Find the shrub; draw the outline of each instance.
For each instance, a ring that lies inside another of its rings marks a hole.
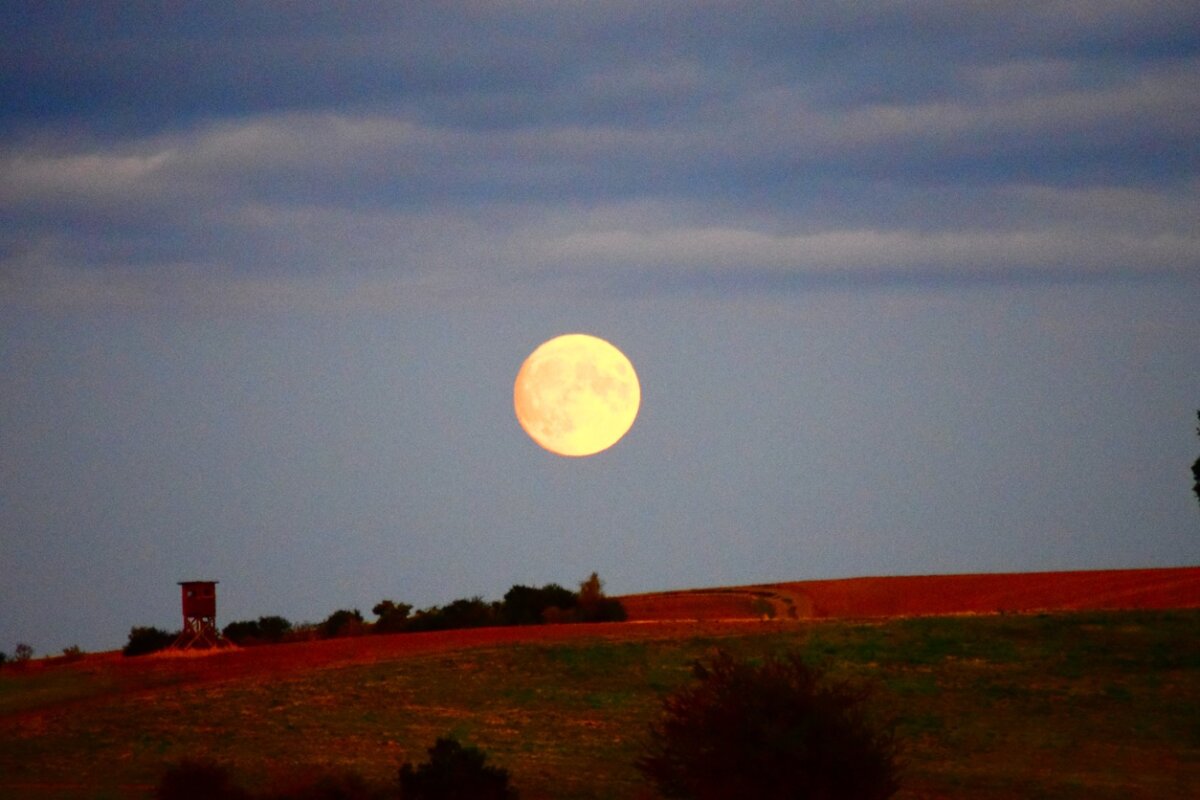
[[[121,652],[126,656],[137,656],[152,653],[169,647],[175,640],[178,634],[173,634],[154,627],[135,627],[131,628],[127,643]]]
[[[75,662],[83,659],[85,654],[78,645],[74,645],[64,648],[61,658],[67,662]]]
[[[240,646],[255,644],[260,640],[261,631],[257,621],[235,621],[226,625],[222,630],[222,635],[230,641]]]
[[[383,600],[372,608],[372,612],[379,618],[374,626],[374,633],[394,633],[403,631],[407,626],[412,605],[404,603],[397,603],[391,600]]]
[[[228,769],[212,761],[185,759],[167,768],[156,789],[154,796],[157,800],[211,800],[216,797],[231,800],[249,800],[250,794],[234,783]]]
[[[281,616],[264,616],[255,621],[239,621],[231,622],[222,629],[222,633],[225,638],[241,646],[263,644],[272,644],[281,642],[293,630],[290,622]]]
[[[363,618],[361,613],[358,609],[350,610],[341,609],[334,612],[324,621],[319,625],[319,635],[323,638],[332,638],[359,635],[363,632]]]
[[[261,616],[257,621],[260,637],[264,642],[277,643],[282,641],[291,633],[293,628],[292,623],[285,618],[277,615]]]
[[[594,571],[587,579],[581,582],[578,597],[578,603],[582,622],[624,621],[627,617],[624,607],[617,599],[606,597],[603,592],[603,583]]]
[[[769,658],[760,665],[737,661],[727,653],[719,652],[707,665],[697,662],[692,669],[698,682],[665,698],[662,718],[652,726],[648,746],[636,766],[666,797],[711,800],[722,798],[809,798],[875,800],[891,797],[898,788],[894,738],[890,727],[873,723],[866,713],[867,689],[829,680],[794,654],[783,659]]]
[[[467,599],[458,599],[443,607],[436,606],[419,611],[407,623],[406,629],[416,631],[430,631],[491,626],[498,624],[500,605],[496,603],[488,603],[478,596]]]
[[[511,625],[524,625],[539,624],[547,620],[546,612],[551,609],[557,609],[557,616],[578,606],[579,600],[576,594],[557,584],[552,583],[539,588],[517,585],[512,586],[504,596],[501,608],[501,616],[504,623]]]
[[[3,665],[8,659],[8,655],[0,650],[0,665]]]
[[[486,765],[486,756],[479,748],[461,745],[455,738],[439,738],[433,747],[428,749],[429,761],[414,768],[410,762],[401,767],[399,778],[402,800],[517,800],[518,792],[508,785],[509,776],[506,769]]]
[[[321,772],[302,770],[299,777],[267,791],[259,796],[263,800],[383,800],[396,797],[395,787],[373,787],[360,775],[351,771]]]

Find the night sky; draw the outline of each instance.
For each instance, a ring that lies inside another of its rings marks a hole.
[[[496,599],[513,583],[573,585],[597,570],[610,593],[868,575],[1150,567],[1200,564],[1200,517],[1188,470],[1200,447],[1200,6],[1194,3],[901,3],[640,3],[582,3],[312,3],[8,3],[0,13],[0,650],[117,649],[133,625],[179,626],[179,579],[219,579],[219,623],[277,613],[299,623],[390,598],[421,607],[473,595]],[[623,441],[595,457],[568,460],[539,449],[514,420],[511,384],[524,358],[542,341],[569,331],[603,336],[630,357],[642,381],[642,412]]]

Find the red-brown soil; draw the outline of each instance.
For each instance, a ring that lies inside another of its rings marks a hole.
[[[93,654],[74,662],[52,659],[29,662],[25,670],[69,668],[102,672],[112,680],[116,692],[147,692],[166,686],[253,678],[261,680],[296,672],[469,648],[591,639],[623,640],[728,635],[768,616],[778,621],[829,618],[856,618],[1059,610],[1200,608],[1200,567],[1179,568],[1105,571],[858,578],[663,592],[621,597],[630,619],[625,623],[484,628],[424,633],[367,636],[237,649],[192,657],[154,656],[124,658],[118,653]]]
[[[633,595],[621,598],[632,621],[699,619],[748,619],[771,615],[778,619],[853,618],[1071,610],[1200,608],[1200,567],[1152,569],[995,574],[874,577],[781,583],[729,588],[690,590]]]

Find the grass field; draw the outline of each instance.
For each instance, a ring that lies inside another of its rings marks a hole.
[[[119,658],[97,658],[36,670],[0,672],[0,797],[146,797],[166,764],[186,754],[205,754],[229,765],[250,785],[307,768],[350,768],[376,780],[391,780],[404,760],[420,761],[436,737],[449,733],[486,750],[492,762],[507,768],[524,799],[651,797],[632,764],[663,694],[690,680],[689,663],[721,647],[748,657],[797,649],[835,674],[875,683],[877,709],[896,718],[905,762],[901,798],[1193,798],[1200,777],[1200,610],[938,617],[873,621],[795,621],[728,625],[631,625],[599,638],[510,640],[496,645],[405,648],[402,633],[391,650],[357,660],[292,671],[246,670],[196,681],[164,660],[143,671],[130,671]]]

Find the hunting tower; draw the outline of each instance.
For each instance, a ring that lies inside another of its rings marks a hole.
[[[216,624],[216,581],[184,581],[180,583],[182,596],[183,629],[172,647],[176,649],[203,649],[224,647],[229,645],[221,636]]]

